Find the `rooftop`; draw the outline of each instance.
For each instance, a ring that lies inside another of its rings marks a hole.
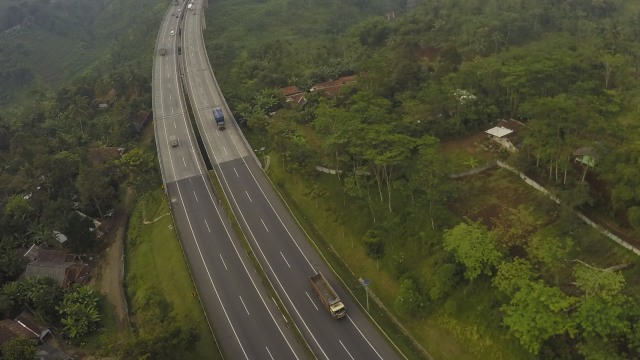
[[[513,133],[513,130],[506,128],[502,126],[497,126],[485,131],[485,133],[497,137],[503,137],[509,134]]]
[[[300,93],[301,91],[297,86],[291,85],[293,86],[290,86],[283,88],[280,89],[281,94],[286,97],[289,96],[291,96]]]
[[[28,264],[24,274],[25,277],[34,276],[40,276],[49,277],[53,279],[61,286],[65,288],[74,283],[85,284],[89,279],[89,274],[88,265],[82,263],[76,262],[77,257],[73,254],[69,254],[61,250],[55,250],[39,249],[35,255],[35,259]]]
[[[21,338],[32,339],[35,341],[38,337],[36,334],[22,326],[17,322],[9,319],[0,320],[0,346],[16,338]]]
[[[33,314],[27,311],[23,311],[14,321],[24,327],[32,333],[37,335],[40,340],[43,340],[46,335],[51,333],[47,326],[36,319]]]
[[[328,95],[328,96],[332,96],[336,95],[343,86],[348,84],[355,83],[356,79],[356,74],[351,76],[347,76],[339,78],[335,80],[330,81],[316,84],[309,90],[313,92],[316,91],[322,91]]]

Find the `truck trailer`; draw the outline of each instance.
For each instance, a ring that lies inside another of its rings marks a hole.
[[[323,275],[319,271],[318,273],[309,277],[310,283],[316,294],[324,306],[334,319],[339,319],[345,316],[346,312],[346,308],[339,297]]]
[[[219,107],[215,107],[213,110],[213,116],[219,130],[224,130],[225,128],[225,124],[224,115],[222,109]]]

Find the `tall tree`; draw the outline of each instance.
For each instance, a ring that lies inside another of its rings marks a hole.
[[[538,278],[538,274],[530,262],[517,256],[513,261],[504,262],[498,266],[498,270],[496,276],[491,280],[494,286],[507,295],[512,296],[522,288]]]
[[[80,157],[76,153],[69,151],[61,151],[52,156],[46,167],[48,181],[47,182],[48,186],[51,187],[51,191],[60,197],[71,196],[70,192],[75,190],[74,187],[74,181],[78,174],[81,163]]]
[[[68,240],[65,244],[71,248],[75,253],[83,253],[95,246],[96,236],[95,226],[91,218],[81,215],[75,211],[70,211],[67,215],[64,229],[60,231],[67,236]]]
[[[400,313],[407,316],[414,316],[425,307],[424,297],[418,290],[416,285],[412,279],[404,279],[401,283],[399,293],[394,303],[396,310]]]
[[[152,154],[146,153],[141,149],[136,147],[122,156],[122,158],[117,161],[116,165],[121,169],[122,173],[127,175],[127,185],[131,186],[139,195],[158,186],[160,182],[158,176],[156,159]]]
[[[495,245],[491,234],[486,227],[479,223],[469,222],[471,223],[460,223],[451,229],[445,230],[443,238],[445,250],[452,252],[458,261],[465,266],[465,278],[472,281],[482,274],[491,274],[493,268],[500,263],[502,256]]]
[[[25,298],[27,306],[35,310],[38,315],[48,323],[55,323],[58,319],[56,307],[62,299],[63,291],[56,281],[49,277],[29,277],[22,281],[22,293]]]
[[[82,338],[96,330],[101,319],[101,316],[98,309],[98,304],[99,298],[92,289],[86,286],[77,286],[65,295],[58,309],[61,316],[61,322],[64,326],[63,331],[66,337],[75,340]]]
[[[412,195],[425,200],[427,204],[428,213],[432,229],[436,228],[434,217],[434,212],[437,207],[443,204],[447,197],[449,192],[447,179],[447,175],[450,168],[444,158],[439,152],[439,147],[438,140],[432,136],[425,135],[418,141],[418,155],[414,169],[409,176],[409,185]]]
[[[557,283],[560,269],[561,269],[567,265],[569,251],[570,251],[573,245],[571,238],[559,238],[538,234],[533,236],[527,247],[527,251],[530,257],[541,264],[544,272],[545,267],[551,271]]]
[[[509,327],[510,333],[514,335],[525,349],[534,354],[538,354],[542,342],[555,335],[570,334],[575,334],[575,324],[569,316],[569,310],[578,300],[565,294],[560,289],[547,286],[541,281],[529,281],[516,292],[509,303],[500,308],[504,313],[503,323]]]
[[[623,209],[640,203],[640,177],[638,177],[636,171],[640,166],[640,141],[629,141],[618,148],[616,148],[604,157],[601,164],[596,170],[607,182],[611,190],[611,198],[613,209]]]
[[[76,181],[76,186],[80,200],[81,208],[88,210],[96,210],[102,218],[106,208],[112,204],[116,195],[116,191],[110,183],[110,178],[104,167],[90,167],[84,166],[80,168],[80,172]]]
[[[6,236],[4,237],[0,237],[0,284],[3,284],[7,281],[15,279],[23,272],[26,265],[23,258],[19,254],[13,242]]]
[[[538,217],[533,214],[532,209],[523,205],[521,205],[516,208],[508,208],[497,217],[492,219],[495,225],[492,231],[494,238],[507,248],[515,246],[525,246],[529,241],[531,234],[541,225]]]
[[[35,341],[30,339],[22,338],[19,337],[9,341],[2,345],[0,353],[1,353],[3,358],[9,360],[32,360],[36,358],[37,345]]]
[[[199,339],[194,327],[190,326],[181,326],[176,320],[172,305],[156,290],[144,291],[139,300],[136,325],[135,330],[118,339],[110,345],[110,352],[122,359],[129,360],[148,358],[168,360],[183,357],[192,352]]]
[[[380,202],[384,204],[382,189],[386,187],[388,209],[392,213],[392,203],[391,184],[394,169],[404,163],[409,157],[413,148],[415,147],[415,139],[401,134],[393,134],[391,126],[369,126],[364,136],[368,144],[367,148],[364,152],[364,157],[368,160],[377,183],[380,197]]]
[[[621,338],[624,343],[626,335],[631,333],[633,319],[629,316],[634,313],[633,308],[634,302],[623,292],[625,281],[622,274],[610,270],[593,267],[583,263],[577,263],[574,267],[573,272],[575,283],[582,295],[573,316],[573,320],[580,328],[580,344],[578,348],[582,354],[588,358],[592,358],[599,352],[590,344],[598,344],[617,343]],[[619,351],[614,351],[613,356]]]

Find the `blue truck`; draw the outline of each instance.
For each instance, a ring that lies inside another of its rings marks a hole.
[[[219,130],[223,130],[225,129],[225,125],[224,116],[222,109],[219,107],[215,107],[213,110],[213,116]]]

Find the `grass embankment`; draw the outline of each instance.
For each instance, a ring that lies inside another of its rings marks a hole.
[[[529,355],[517,345],[515,339],[507,338],[504,331],[496,322],[494,297],[488,281],[477,281],[473,286],[456,290],[443,304],[428,310],[425,315],[417,317],[400,316],[392,310],[399,288],[399,281],[390,271],[395,258],[402,255],[405,259],[405,264],[422,277],[428,277],[435,266],[434,262],[441,249],[433,249],[428,245],[437,234],[429,231],[426,219],[415,226],[425,228],[421,233],[422,239],[388,239],[384,258],[378,262],[366,256],[362,236],[369,225],[362,207],[343,197],[339,182],[334,175],[319,175],[313,180],[328,192],[327,196],[315,199],[308,194],[313,185],[298,177],[292,176],[284,171],[279,160],[272,155],[269,170],[269,175],[304,227],[345,281],[351,281],[347,286],[362,304],[366,303],[365,293],[357,282],[357,277],[371,279],[371,289],[411,334],[414,339],[436,359],[531,359]],[[381,310],[372,308],[371,314],[393,340],[409,358],[426,357],[410,348],[409,341],[400,334],[389,318],[381,314]]]
[[[404,265],[419,282],[427,283],[438,263],[445,254],[439,245],[439,234],[430,230],[428,220],[405,221],[405,227],[414,227],[397,232],[408,236],[386,240],[385,256],[378,262],[368,257],[361,237],[370,225],[367,207],[345,198],[337,178],[331,175],[319,174],[311,180],[285,173],[280,162],[273,154],[268,173],[297,217],[331,262],[339,264],[336,269],[347,283],[355,277],[372,279],[371,289],[391,310],[400,286],[393,267],[401,255],[404,259]],[[532,359],[532,355],[523,350],[499,322],[499,307],[503,303],[487,278],[479,278],[474,283],[460,286],[442,303],[428,303],[426,313],[418,317],[406,317],[393,313],[415,339],[436,359]],[[490,170],[480,174],[458,180],[460,193],[451,209],[458,216],[481,221],[491,227],[493,218],[510,209],[523,205],[530,207],[543,226],[537,231],[555,236],[566,234],[566,227],[571,226],[574,245],[569,255],[570,259],[577,259],[604,268],[620,264],[639,264],[640,260],[578,219],[571,217],[560,220],[560,207],[521,181],[518,176],[503,170]],[[377,308],[372,314],[383,328],[392,330],[390,336],[400,343],[407,343]],[[638,266],[631,266],[624,271],[631,293],[637,293]],[[365,303],[364,293],[355,280],[346,284],[361,303]],[[313,187],[320,187],[327,191],[325,196],[313,196]],[[407,345],[401,346],[407,357],[418,357],[417,352],[407,351]],[[453,215],[451,221],[459,221]]]
[[[185,326],[193,326],[197,329],[200,339],[193,353],[188,356],[195,359],[221,359],[198,298],[192,295],[195,290],[182,250],[173,227],[172,219],[169,213],[169,205],[161,190],[158,190],[147,194],[135,208],[129,222],[128,238],[136,241],[127,241],[125,258],[126,262],[125,274],[127,295],[129,299],[131,312],[135,315],[138,293],[155,287],[173,306],[173,313],[176,319]]]

